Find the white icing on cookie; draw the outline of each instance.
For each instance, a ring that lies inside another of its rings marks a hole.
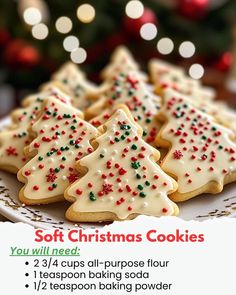
[[[140,79],[145,80],[147,79],[147,75],[140,71],[139,66],[135,60],[134,59],[131,53],[127,48],[123,46],[120,46],[116,48],[116,49],[112,54],[110,63],[102,70],[101,75],[104,80],[109,80],[115,76],[121,73],[126,73],[132,71],[136,72]]]
[[[65,90],[70,94],[72,98],[72,102],[73,106],[81,110],[85,110],[92,102],[91,98],[92,96],[96,96],[97,86],[87,80],[83,72],[74,64],[70,62],[69,62],[65,64],[52,76],[52,80],[61,82],[64,86]]]
[[[156,115],[160,108],[161,102],[160,97],[154,95],[146,88],[146,84],[133,72],[129,72],[128,74],[121,74],[115,77],[112,82],[108,91],[105,93],[107,109],[103,111],[100,115],[92,119],[90,123],[97,127],[104,123],[110,116],[113,111],[117,105],[124,104],[128,107],[136,122],[142,126],[143,130],[143,137],[148,143],[153,144],[160,126],[156,119]]]
[[[229,139],[234,135],[230,130],[216,123],[212,117],[202,112],[190,102],[191,101],[167,88],[164,94],[164,105],[161,111],[168,121],[161,131],[160,137],[172,145],[161,166],[166,172],[176,176],[178,180],[178,192],[183,193],[189,193],[194,191],[213,181],[219,183],[223,189],[225,177],[236,171],[236,144]]]
[[[160,156],[157,151],[141,139],[139,135],[139,128],[129,117],[123,109],[119,109],[114,114],[102,127],[106,130],[104,134],[96,138],[98,146],[96,150],[91,154],[83,158],[79,163],[82,166],[88,168],[88,172],[84,176],[69,187],[66,194],[70,201],[73,197],[75,201],[71,208],[76,212],[113,212],[121,219],[125,219],[131,214],[136,213],[156,216],[167,215],[171,215],[175,213],[174,204],[169,200],[167,196],[171,191],[175,190],[173,179],[166,175],[154,161]],[[114,149],[118,151],[114,157],[112,157]],[[155,169],[156,174],[152,175]]]
[[[149,69],[152,83],[163,89],[170,87],[174,90],[178,91],[182,94],[191,96],[195,100],[213,100],[215,97],[215,92],[212,88],[208,87],[203,87],[199,80],[195,80],[187,76],[182,68],[168,63],[157,59],[152,59],[149,64]]]
[[[92,125],[80,118],[82,113],[71,106],[66,105],[51,97],[46,100],[41,117],[37,120],[32,127],[32,131],[36,133],[36,137],[29,146],[29,152],[37,153],[18,173],[19,180],[27,184],[24,189],[24,196],[30,200],[36,200],[47,199],[49,203],[51,198],[62,195],[69,184],[73,182],[79,178],[79,174],[75,169],[76,160],[77,161],[94,150],[89,142],[98,135],[98,131]],[[57,147],[54,146],[55,141],[59,142]],[[34,165],[36,170],[31,170]],[[47,122],[46,127],[44,122]]]
[[[58,99],[65,103],[70,104],[70,97],[66,95],[51,83],[44,92],[37,93],[29,96],[22,101],[23,108],[15,110],[12,114],[12,119],[14,123],[14,127],[10,130],[6,130],[0,134],[0,167],[12,167],[16,173],[27,161],[26,157],[24,153],[24,149],[31,141],[31,137],[29,136],[28,129],[35,121],[41,109],[41,105],[48,96],[53,96]]]

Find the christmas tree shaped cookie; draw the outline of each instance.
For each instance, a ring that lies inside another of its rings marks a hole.
[[[63,200],[64,191],[68,185],[78,179],[80,175],[75,169],[75,163],[85,155],[93,151],[90,141],[98,135],[98,130],[81,118],[81,112],[71,106],[64,104],[52,97],[45,100],[39,119],[33,125],[31,131],[35,138],[29,146],[28,152],[32,158],[18,173],[18,179],[25,184],[19,195],[21,201],[26,204],[36,204],[51,203],[57,201]]]
[[[162,171],[156,162],[160,153],[141,139],[142,131],[140,127],[136,124],[127,108],[124,106],[116,111],[107,122],[98,129],[104,133],[96,138],[94,143],[97,147],[95,151],[78,162],[77,166],[78,172],[85,175],[68,188],[65,193],[65,198],[74,203],[68,210],[66,214],[67,218],[72,221],[95,222],[99,221],[131,219],[140,214],[156,216],[169,215],[174,215],[178,213],[178,209],[176,205],[168,199],[168,194],[176,190],[176,182]]]
[[[116,49],[112,54],[110,63],[102,70],[101,74],[101,78],[104,80],[109,80],[115,76],[116,75],[122,72],[126,72],[133,71],[137,73],[141,79],[146,80],[147,80],[147,75],[140,71],[138,63],[135,61],[130,51],[124,46],[120,46],[116,48]]]
[[[97,127],[105,122],[111,114],[115,107],[120,104],[124,104],[127,105],[136,122],[143,128],[143,137],[145,141],[153,145],[160,126],[156,119],[156,115],[160,108],[161,102],[159,97],[152,94],[148,89],[143,81],[134,72],[130,72],[126,74],[120,74],[114,78],[111,84],[109,89],[105,95],[106,98],[105,103],[106,109],[100,114],[94,118],[90,121],[93,125]]]
[[[72,102],[73,106],[83,111],[98,97],[97,88],[96,86],[87,80],[84,74],[76,65],[71,62],[68,62],[61,67],[52,77],[52,81],[57,81],[62,82],[63,86],[62,90],[67,92],[72,98]]]
[[[199,109],[204,112],[208,114],[209,114],[215,118],[217,122],[224,126],[229,128],[230,129],[236,134],[236,113],[233,109],[229,108],[227,104],[225,102],[221,101],[210,101],[208,100],[194,99],[190,96],[182,95],[181,93],[181,97],[191,101],[191,103]],[[180,95],[177,91],[171,90],[173,94],[172,95],[177,97]]]
[[[164,147],[169,147],[169,151],[161,165],[164,171],[177,179],[178,185],[178,190],[171,195],[171,199],[178,201],[183,201],[189,199],[202,193],[217,193],[222,191],[224,184],[232,182],[236,179],[236,144],[230,140],[233,134],[230,130],[216,123],[214,118],[201,111],[190,102],[192,101],[169,89],[165,91],[164,104],[160,114],[164,118],[166,122],[158,135],[157,140],[160,145]]]
[[[208,87],[203,87],[199,81],[191,78],[187,76],[182,68],[168,63],[157,59],[154,59],[149,62],[149,66],[150,78],[152,82],[156,87],[156,91],[158,94],[162,94],[163,90],[168,87],[173,88],[171,89],[176,90],[182,94],[191,96],[195,100],[211,100],[215,98],[215,92],[212,88]]]
[[[47,87],[44,91],[30,96],[24,99],[22,103],[22,108],[15,110],[12,114],[12,127],[0,133],[0,169],[14,173],[15,173],[26,163],[27,159],[24,153],[24,148],[31,142],[31,138],[28,132],[29,126],[33,124],[37,116],[41,109],[41,106],[45,98],[51,95],[65,103],[70,103],[70,98],[57,88],[57,84],[51,83]]]

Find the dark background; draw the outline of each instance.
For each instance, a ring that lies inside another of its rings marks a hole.
[[[147,62],[151,57],[160,57],[180,65],[188,69],[191,64],[197,62],[205,67],[204,83],[217,88],[218,98],[228,101],[231,105],[236,106],[236,95],[226,87],[226,82],[234,67],[236,36],[234,35],[236,24],[236,0],[146,0],[141,2],[146,6],[143,16],[135,20],[129,18],[125,13],[125,7],[128,1],[118,0],[91,0],[85,1],[65,0],[20,0],[16,1],[10,0],[0,0],[0,116],[5,115],[10,109],[19,104],[21,99],[28,93],[37,89],[40,84],[50,79],[50,75],[64,62],[70,59],[70,54],[64,50],[62,44],[65,37],[72,34],[78,36],[82,46],[87,52],[87,60],[81,67],[86,71],[90,79],[99,83],[99,72],[107,62],[112,51],[118,44],[125,44],[130,48],[136,58],[141,64],[145,71]],[[49,29],[49,35],[44,41],[32,38],[31,27],[24,22],[20,8],[30,3],[44,5],[43,13],[48,16],[45,22]],[[81,3],[88,3],[94,6],[96,13],[95,20],[86,25],[77,19],[76,11]],[[175,45],[174,51],[169,55],[161,56],[156,49],[157,40],[166,36],[170,37]],[[157,25],[158,31],[157,37],[151,41],[143,40],[139,34],[140,27],[147,22],[151,22]],[[65,35],[56,31],[55,22],[59,16],[69,16],[73,22],[73,28],[71,32]],[[187,40],[193,42],[196,47],[196,53],[192,58],[184,59],[178,54],[178,48],[181,42]]]

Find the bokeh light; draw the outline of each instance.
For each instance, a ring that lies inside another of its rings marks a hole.
[[[153,40],[157,35],[157,28],[155,24],[151,23],[147,23],[143,25],[142,26],[140,30],[140,33],[141,37],[145,40]]]
[[[173,41],[169,38],[165,37],[165,38],[160,39],[157,44],[157,48],[160,53],[164,55],[170,54],[173,50],[174,49],[174,45]]]
[[[41,40],[46,39],[49,33],[48,27],[45,24],[41,23],[36,25],[32,27],[32,33],[33,37],[39,40]]]
[[[33,26],[40,23],[42,19],[42,16],[40,10],[34,7],[30,7],[26,9],[23,14],[24,21],[29,25]]]
[[[80,47],[81,48],[78,48],[72,51],[71,54],[71,60],[75,63],[80,64],[84,62],[86,60],[87,56],[87,52],[84,50],[86,49],[84,49]]]
[[[66,51],[71,52],[74,50],[79,47],[79,39],[75,36],[71,36],[73,35],[66,37],[63,42],[63,46]]]
[[[80,21],[84,23],[89,23],[93,21],[95,17],[96,12],[93,6],[89,4],[83,4],[79,6],[77,10],[77,16]]]
[[[131,18],[135,19],[140,18],[143,14],[144,10],[144,6],[143,6],[142,2],[141,2],[137,0],[131,0],[133,1],[129,1],[126,5],[125,12],[126,10],[126,15]]]
[[[204,69],[202,65],[198,64],[195,64],[191,65],[191,66],[189,70],[189,75],[194,79],[201,79],[204,74]]]
[[[192,42],[188,41],[185,41],[181,43],[179,48],[179,52],[181,56],[185,58],[189,58],[193,56],[195,52],[196,49],[194,44]]]
[[[70,18],[65,16],[63,16],[58,18],[55,24],[57,31],[63,34],[69,33],[71,31],[72,27],[72,22]]]

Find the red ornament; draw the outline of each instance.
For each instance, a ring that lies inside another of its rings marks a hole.
[[[216,62],[214,66],[215,66],[216,69],[220,71],[225,72],[229,71],[230,68],[233,62],[233,56],[231,52],[226,52],[222,54]]]
[[[198,20],[202,18],[206,15],[209,8],[209,0],[177,0],[177,10],[179,14],[185,17],[190,20]]]
[[[5,29],[4,28],[0,28],[0,49],[6,47],[6,45],[10,42],[11,38],[11,36],[9,32]]]
[[[146,23],[152,23],[156,24],[157,23],[157,19],[155,14],[151,9],[145,8],[143,14],[140,18],[136,19],[133,19],[127,16],[124,17],[123,21],[123,25],[125,29],[125,30],[131,37],[141,39],[140,34],[141,33],[139,33],[142,26],[143,25]]]
[[[40,55],[37,49],[20,39],[16,39],[11,41],[5,49],[4,54],[4,60],[7,65],[14,67],[32,67],[38,64],[40,60]]]
[[[40,55],[37,49],[30,45],[27,45],[23,47],[19,53],[18,58],[18,63],[26,67],[31,67],[35,66],[39,63],[40,59]]]

